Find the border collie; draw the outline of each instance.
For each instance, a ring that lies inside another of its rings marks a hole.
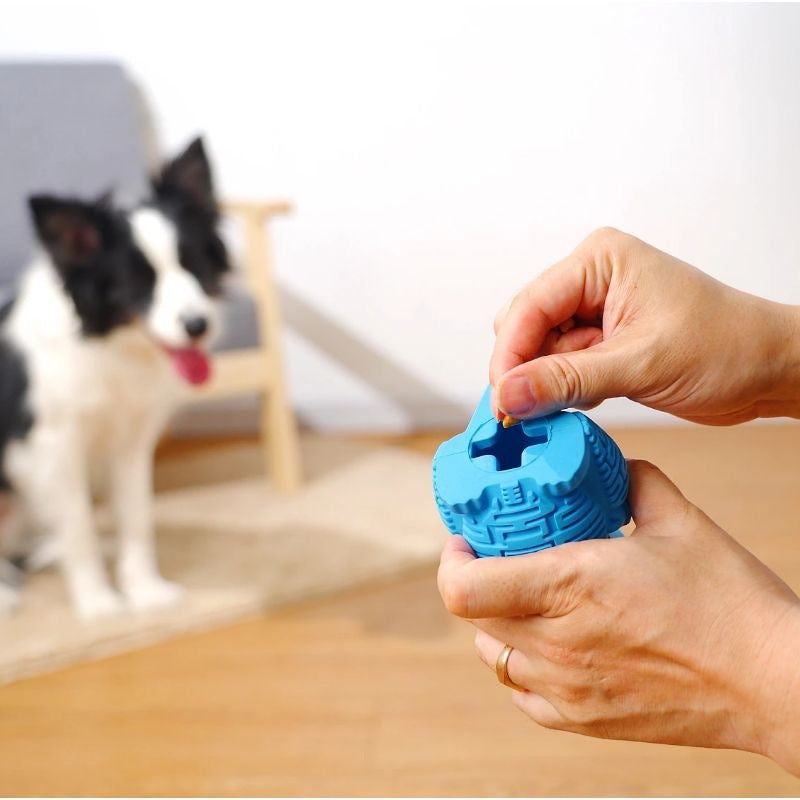
[[[145,609],[175,602],[182,590],[160,576],[156,562],[151,515],[153,451],[159,434],[183,396],[182,384],[201,384],[210,374],[204,347],[217,329],[216,299],[229,263],[217,230],[218,216],[210,168],[201,139],[196,139],[181,155],[165,164],[153,182],[152,199],[129,211],[115,209],[107,195],[94,202],[40,195],[29,198],[29,204],[40,248],[21,280],[17,296],[4,315],[0,332],[0,489],[5,493],[4,536],[11,539],[20,528],[41,532],[52,540],[74,608],[84,617],[96,617],[126,608]],[[92,506],[92,490],[98,486],[107,489],[117,533],[116,590],[110,585],[99,549]],[[0,605],[11,609],[18,601],[17,593],[7,585],[0,586]]]

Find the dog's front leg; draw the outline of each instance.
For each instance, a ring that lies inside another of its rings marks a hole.
[[[141,442],[135,447],[119,453],[113,459],[111,473],[111,496],[119,542],[117,568],[118,585],[132,608],[141,609],[160,607],[176,602],[182,594],[181,587],[162,578],[158,569],[155,549],[152,516],[152,473],[153,445],[148,442],[146,446]]]
[[[52,527],[60,544],[62,570],[71,600],[79,615],[88,619],[116,613],[122,609],[121,597],[112,588],[108,580],[100,552],[94,520],[88,477],[82,459],[74,458],[64,471],[57,486],[41,486],[45,491],[38,500],[53,513]]]
[[[31,521],[37,527],[55,537],[58,559],[74,609],[84,618],[98,617],[119,611],[122,607],[121,597],[110,586],[101,556],[94,520],[86,453],[82,438],[73,427],[43,424],[36,427],[26,440],[13,443],[7,448],[5,466]]]

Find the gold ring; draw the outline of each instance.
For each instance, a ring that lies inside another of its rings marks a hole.
[[[510,645],[506,644],[498,656],[495,667],[497,678],[501,684],[517,691],[527,691],[525,688],[517,684],[509,677],[508,670],[508,661],[511,653],[514,648]]]

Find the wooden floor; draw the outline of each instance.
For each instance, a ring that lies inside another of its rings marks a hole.
[[[440,606],[433,565],[389,584],[372,586],[216,631],[0,688],[0,794],[13,795],[798,795],[800,783],[764,759],[748,754],[592,740],[539,729],[510,706],[506,692],[473,654],[471,626],[448,617]],[[691,428],[615,432],[627,455],[650,458],[671,474],[688,494],[800,590],[800,425],[719,430]],[[415,437],[403,444],[430,453],[438,437]],[[181,449],[166,447],[162,457],[180,457]]]

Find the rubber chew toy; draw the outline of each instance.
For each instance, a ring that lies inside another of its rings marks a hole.
[[[505,428],[493,416],[488,388],[465,431],[440,445],[432,463],[434,495],[441,518],[452,533],[463,535],[478,556],[506,556],[531,552],[573,541],[621,535],[618,529],[631,519],[627,499],[629,484],[626,462],[616,444],[603,430],[580,412],[560,412]]]

